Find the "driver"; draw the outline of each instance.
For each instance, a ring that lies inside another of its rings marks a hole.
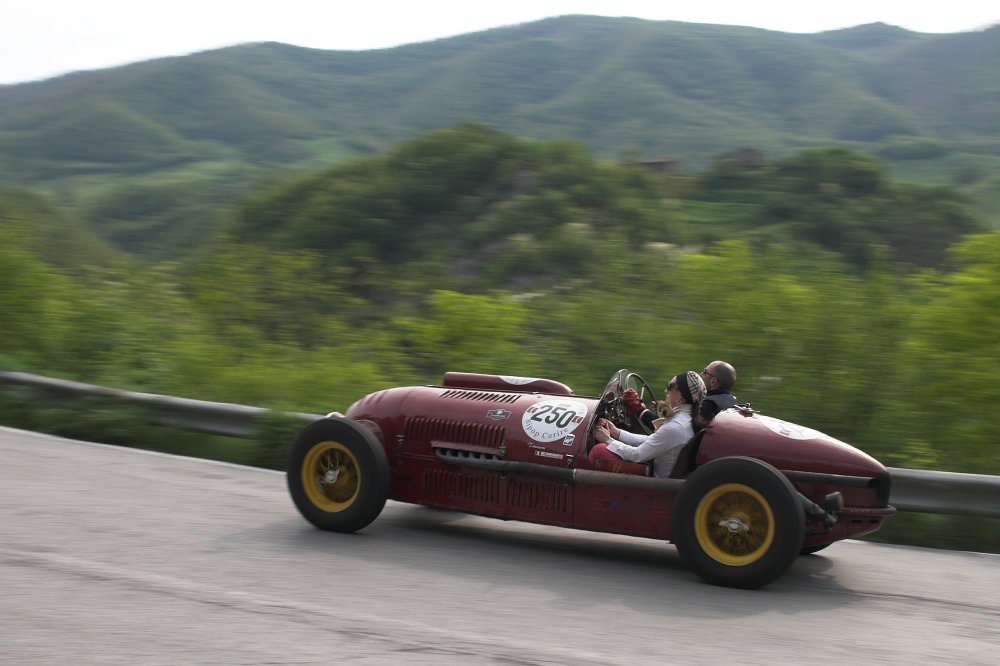
[[[651,435],[633,433],[622,430],[606,419],[600,419],[594,431],[594,438],[598,443],[590,451],[589,458],[592,463],[597,459],[622,460],[639,463],[653,461],[653,475],[657,477],[669,477],[681,449],[694,435],[693,415],[698,413],[699,406],[706,395],[706,386],[698,372],[686,371],[672,378],[665,390],[666,404],[672,412],[670,418]]]

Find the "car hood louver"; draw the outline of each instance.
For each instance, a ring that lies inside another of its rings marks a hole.
[[[497,393],[468,390],[453,389],[447,391],[440,396],[441,398],[450,399],[468,400],[484,402],[494,402],[506,404],[516,402],[521,396],[521,394],[509,393]]]

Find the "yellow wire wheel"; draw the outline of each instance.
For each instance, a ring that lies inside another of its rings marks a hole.
[[[728,483],[716,487],[703,497],[695,511],[694,525],[696,538],[707,555],[716,561],[727,566],[745,566],[758,560],[767,552],[774,540],[775,530],[774,515],[768,502],[759,492],[745,485],[737,483]]]
[[[342,443],[334,441],[322,441],[314,445],[306,454],[301,470],[303,487],[311,503],[326,512],[338,512],[349,508],[357,498],[362,484],[359,464],[356,458]]]

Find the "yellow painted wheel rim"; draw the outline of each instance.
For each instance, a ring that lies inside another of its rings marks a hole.
[[[308,451],[301,469],[303,487],[310,502],[316,507],[328,512],[338,512],[347,509],[355,502],[361,487],[360,469],[357,459],[342,443],[333,441],[324,441],[316,444]]]
[[[759,492],[743,484],[731,483],[715,487],[699,502],[695,514],[695,534],[699,544],[706,554],[721,564],[729,566],[743,566],[756,562],[768,551],[775,537],[775,521],[770,505]]]

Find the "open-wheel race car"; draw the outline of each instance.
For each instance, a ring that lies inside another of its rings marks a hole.
[[[389,499],[499,518],[671,541],[684,562],[706,582],[754,589],[783,576],[799,555],[813,553],[836,541],[873,532],[896,510],[888,504],[891,478],[882,464],[860,450],[822,433],[738,406],[721,412],[683,448],[669,478],[652,477],[649,464],[587,458],[596,422],[603,417],[628,430],[641,433],[646,427],[625,405],[622,396],[627,387],[635,389],[645,401],[653,395],[648,385],[638,374],[620,369],[597,397],[577,396],[565,385],[554,380],[448,372],[441,386],[394,387],[362,397],[343,414],[334,413],[305,427],[291,446],[287,476],[291,497],[304,518],[320,529],[351,533],[373,522]]]

